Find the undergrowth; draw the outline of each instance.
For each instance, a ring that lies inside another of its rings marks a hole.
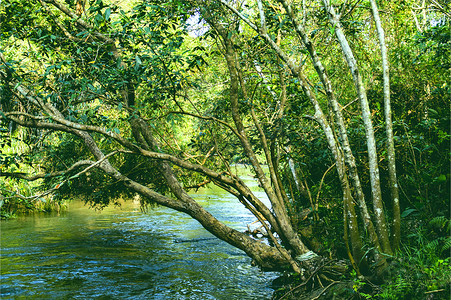
[[[432,219],[428,224],[420,226],[412,233],[407,236],[404,243],[399,251],[392,261],[385,283],[376,288],[368,289],[367,283],[356,280],[359,293],[362,299],[450,299],[450,284],[451,276],[450,261],[451,238],[449,234],[450,230],[450,220],[443,216],[439,216]]]
[[[0,219],[7,219],[14,218],[20,215],[37,212],[59,212],[66,209],[65,203],[48,195],[45,197],[34,197],[34,186],[31,185],[25,182],[18,182],[15,180],[5,180],[0,183]]]
[[[383,283],[375,283],[373,279],[357,276],[355,270],[343,275],[342,278],[333,282],[331,286],[324,284],[323,288],[310,286],[303,282],[299,276],[287,274],[277,280],[274,284],[277,288],[272,299],[296,300],[303,299],[386,299],[395,300],[428,299],[450,299],[451,265],[450,251],[451,247],[451,238],[449,234],[451,227],[450,220],[444,216],[438,216],[426,223],[418,224],[418,217],[406,221],[406,227],[410,228],[410,233],[404,237],[402,246],[395,256],[389,257],[390,265],[386,273]],[[415,222],[415,226],[409,226],[410,221]]]

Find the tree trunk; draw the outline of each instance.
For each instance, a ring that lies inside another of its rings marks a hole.
[[[227,33],[222,35],[226,47],[225,52],[226,59],[229,70],[231,80],[230,95],[230,99],[232,110],[232,116],[240,136],[240,140],[246,154],[249,158],[259,180],[270,200],[281,230],[280,237],[295,251],[296,255],[302,255],[310,250],[305,246],[292,226],[285,207],[282,196],[274,190],[264,173],[248,139],[241,120],[238,103],[238,94],[239,80],[237,72],[237,66],[235,54],[231,40],[227,37]],[[277,182],[275,179],[273,182]]]
[[[362,119],[365,127],[369,166],[369,171],[373,201],[373,206],[375,217],[378,236],[384,253],[392,254],[387,225],[385,219],[380,183],[379,168],[378,168],[376,144],[369,106],[365,88],[355,59],[334,9],[330,4],[328,0],[323,0],[324,3],[328,12],[330,22],[334,27],[335,34],[340,44],[353,78],[356,90],[360,103],[362,114]]]
[[[351,149],[344,120],[340,106],[337,100],[330,80],[325,69],[322,64],[313,44],[309,38],[300,22],[297,19],[290,5],[284,0],[279,0],[284,7],[300,39],[309,53],[309,55],[316,72],[318,75],[326,92],[329,108],[333,115],[338,128],[338,132],[340,136],[340,142],[343,152],[344,160],[348,168],[351,181],[360,207],[360,211],[363,221],[364,228],[368,233],[374,247],[379,248],[380,246],[379,241],[368,211],[357,168],[356,161]]]
[[[377,5],[375,0],[370,0],[372,9],[373,16],[376,26],[381,52],[383,71],[384,108],[385,123],[387,142],[386,141],[387,149],[389,180],[389,184],[392,200],[393,217],[392,228],[392,250],[396,251],[399,247],[401,235],[401,220],[400,213],[399,194],[396,171],[395,150],[394,145],[390,98],[390,82],[388,57],[384,31],[381,22]]]

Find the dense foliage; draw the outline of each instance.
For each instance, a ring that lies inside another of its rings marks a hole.
[[[214,183],[234,195],[264,223],[278,233],[279,240],[267,232],[277,261],[288,260],[284,267],[296,272],[297,259],[310,250],[325,258],[354,260],[353,270],[343,277],[353,280],[351,297],[376,297],[384,299],[409,299],[432,295],[449,295],[450,202],[450,25],[448,4],[442,1],[392,1],[379,3],[388,52],[392,122],[384,115],[386,74],[381,61],[378,38],[370,1],[295,1],[290,6],[284,1],[247,1],[242,5],[233,1],[127,1],[121,4],[105,1],[7,0],[0,4],[0,206],[3,219],[39,206],[41,210],[60,209],[59,202],[69,198],[82,198],[93,206],[104,207],[122,198],[139,198],[144,205],[160,204],[188,213],[219,237],[243,250],[258,261],[258,255],[220,231],[187,197],[186,191]],[[250,164],[272,203],[272,210],[262,207],[230,168],[234,164]],[[391,180],[390,136],[386,134],[386,124],[392,126],[397,180]],[[344,50],[348,42],[357,65],[352,65]],[[366,203],[373,203],[367,217],[375,223],[376,231],[365,217]],[[307,278],[296,275],[291,283],[294,288]],[[398,225],[401,230],[401,244],[393,237]],[[319,278],[314,271],[311,276],[312,287]],[[392,194],[393,183],[399,191],[399,199]],[[339,13],[339,22],[335,21],[331,6]],[[381,200],[378,204],[376,186],[380,186]],[[376,168],[371,160],[374,149],[377,160]],[[374,274],[379,287],[369,282]],[[364,115],[366,98],[370,115]],[[373,127],[375,146],[371,148]],[[384,229],[390,236],[390,241],[384,237]],[[344,43],[340,38],[342,32],[347,39]],[[283,297],[287,288],[277,292]],[[321,60],[322,70],[314,60]],[[269,169],[264,175],[262,165]]]

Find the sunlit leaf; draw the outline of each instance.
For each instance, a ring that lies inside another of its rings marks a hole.
[[[105,10],[105,20],[109,20],[111,12],[111,10],[112,9],[108,8]]]
[[[139,56],[137,55],[136,54],[135,61],[136,59],[136,64],[139,65],[143,64],[142,63],[142,62]]]

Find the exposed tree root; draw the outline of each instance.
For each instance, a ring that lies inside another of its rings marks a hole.
[[[283,288],[275,292],[272,299],[276,300],[303,299],[327,299],[321,297],[337,286],[349,285],[349,282],[342,281],[343,275],[350,271],[351,266],[348,262],[341,260],[330,260],[322,257],[318,257],[313,259],[303,262],[304,274],[300,276],[298,275],[289,275],[281,279],[283,286]]]

